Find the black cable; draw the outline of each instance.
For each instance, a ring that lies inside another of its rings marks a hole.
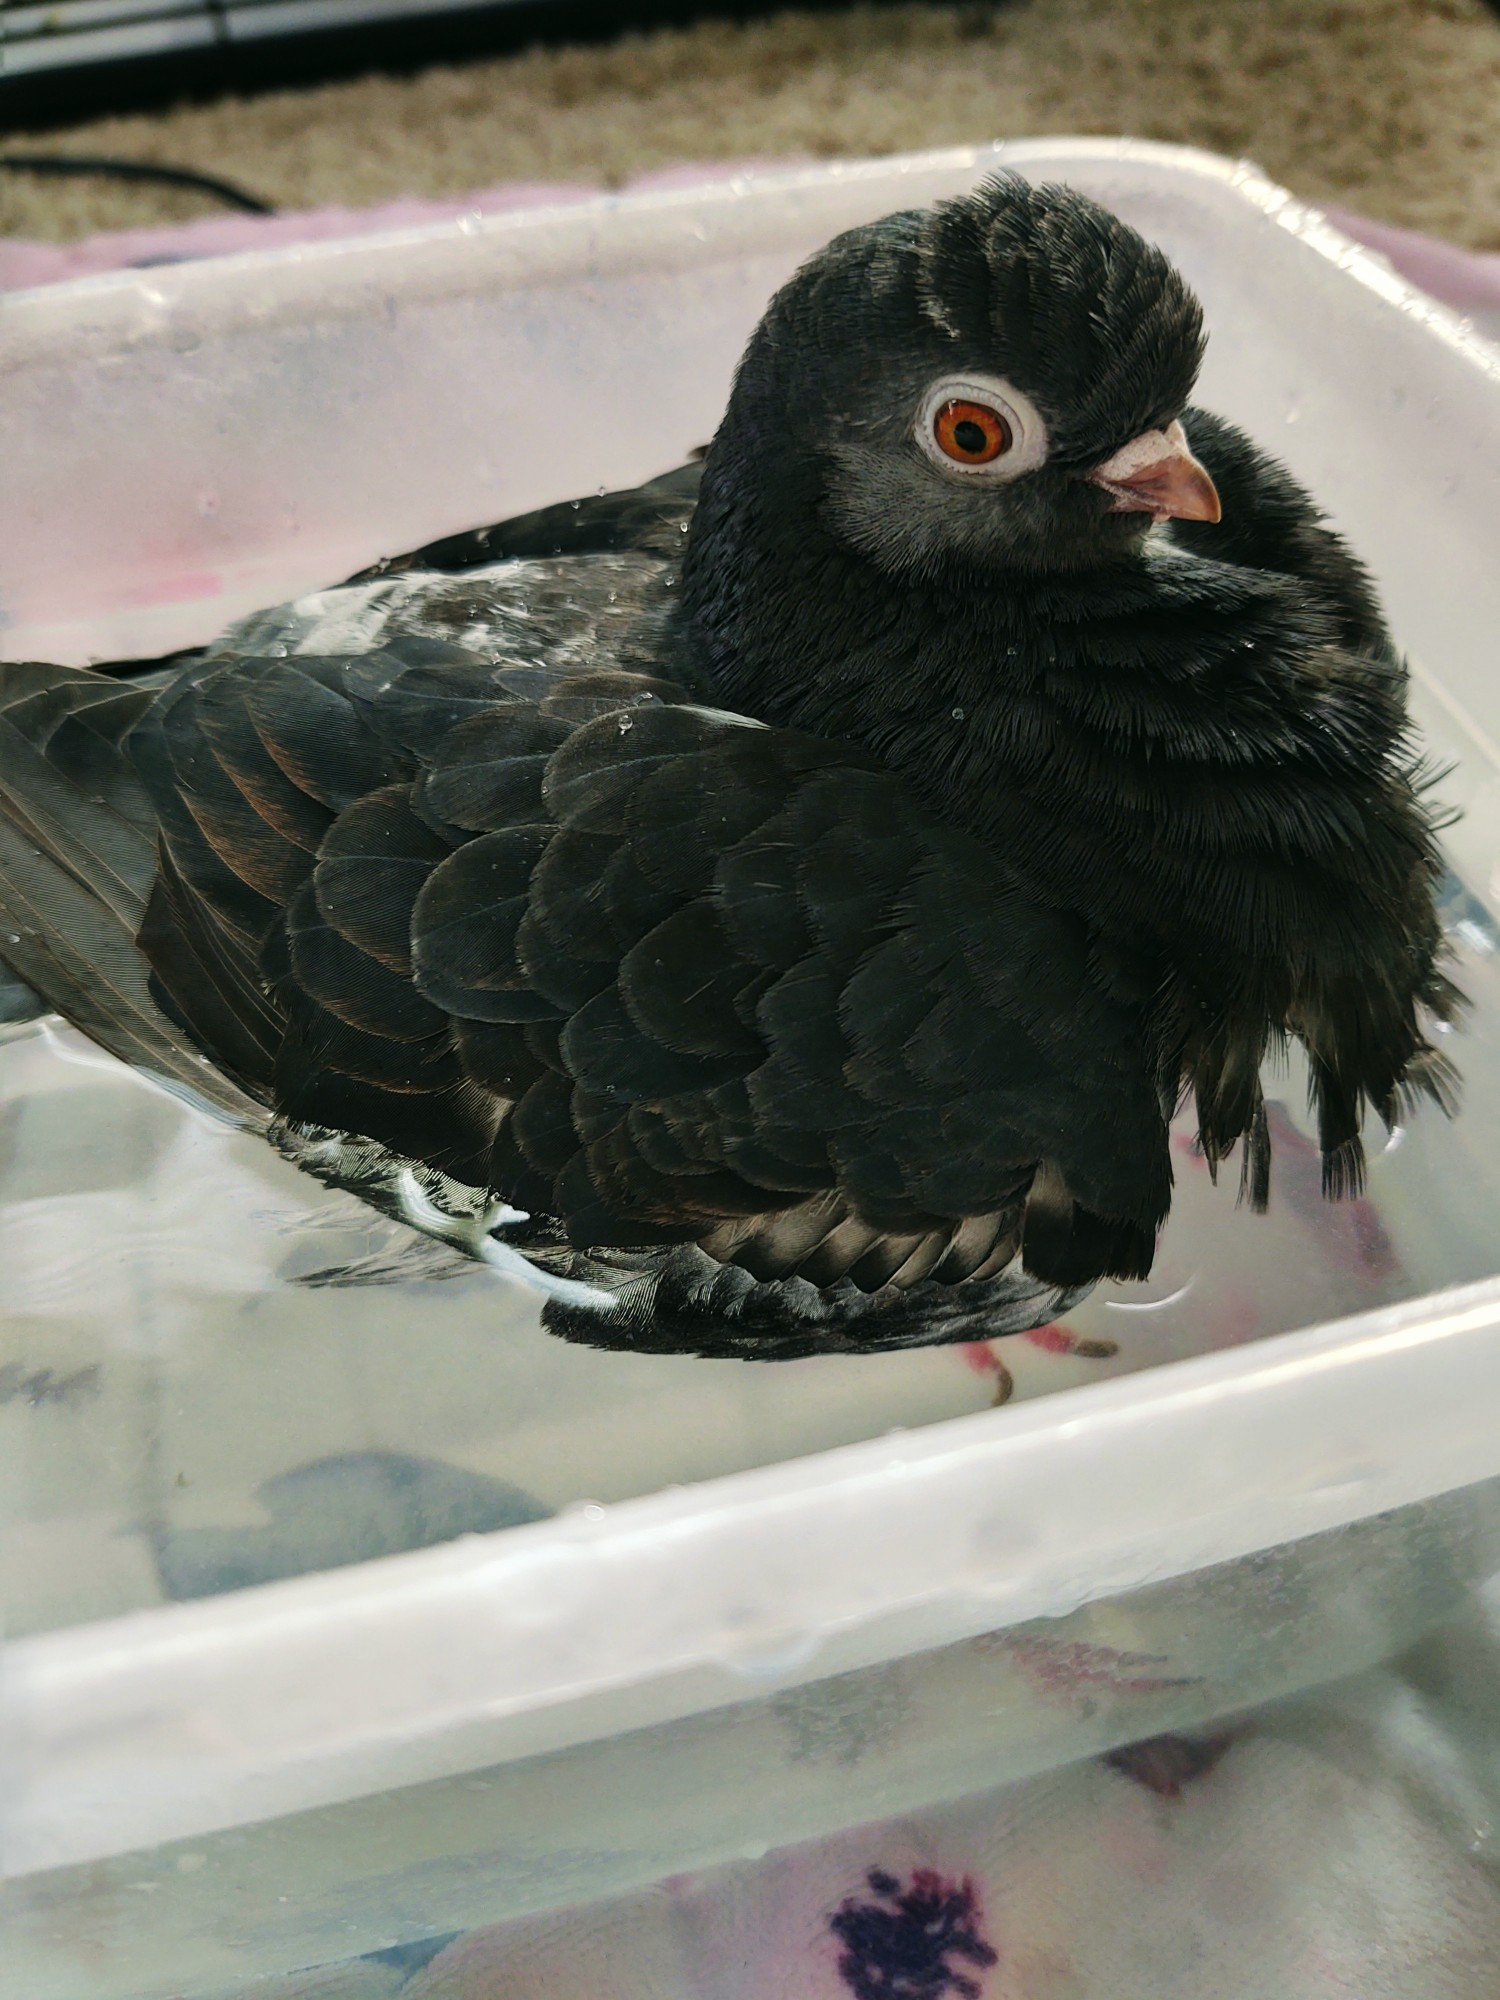
[[[43,175],[66,176],[102,176],[175,185],[213,196],[228,205],[252,214],[270,215],[276,212],[271,205],[227,180],[187,169],[131,160],[46,153],[0,153],[0,168]]]

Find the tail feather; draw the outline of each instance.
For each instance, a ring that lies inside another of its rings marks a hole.
[[[110,1053],[247,1121],[264,1122],[264,1111],[206,1063],[153,999],[148,969],[135,943],[156,873],[156,845],[151,807],[121,747],[130,725],[151,697],[152,685],[122,685],[82,670],[26,663],[0,666],[0,963]]]
[[[155,839],[98,794],[87,793],[60,773],[34,743],[27,740],[0,710],[0,809],[17,834],[85,885],[123,924],[138,925],[154,873]]]

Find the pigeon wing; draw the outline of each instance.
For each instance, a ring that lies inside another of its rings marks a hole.
[[[212,656],[160,686],[123,689],[58,670],[31,692],[30,758],[60,845],[104,812],[123,878],[115,929],[135,921],[155,1032],[175,1031],[179,1074],[205,1053],[237,1089],[295,1125],[342,1132],[560,1221],[580,1248],[692,1241],[757,1275],[877,1285],[993,1274],[1023,1248],[1028,1269],[1060,1285],[1146,1270],[1170,1189],[1164,1123],[1138,1003],[1114,991],[1081,923],[1034,901],[993,851],[948,826],[873,755],[695,705],[678,685],[633,672],[479,659],[466,647],[406,635],[353,658]],[[89,771],[58,762],[59,735],[34,720],[49,701],[67,712],[95,707]]]

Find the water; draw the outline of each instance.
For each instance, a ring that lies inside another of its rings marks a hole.
[[[1456,894],[1448,909],[1460,981],[1475,1004],[1454,1049],[1464,1077],[1464,1110],[1453,1124],[1426,1107],[1389,1145],[1374,1132],[1368,1194],[1355,1204],[1324,1204],[1298,1076],[1271,1082],[1275,1161],[1271,1210],[1263,1219],[1238,1208],[1235,1165],[1214,1188],[1183,1124],[1174,1135],[1178,1190],[1153,1277],[1144,1285],[1104,1286],[1060,1328],[1003,1344],[765,1366],[608,1354],[570,1347],[540,1330],[540,1295],[492,1271],[382,1282],[412,1240],[346,1198],[331,1196],[270,1152],[124,1069],[55,1021],[0,1030],[0,1254],[7,1308],[0,1334],[0,1575],[9,1637],[539,1518],[581,1500],[604,1503],[986,1408],[1005,1371],[1021,1399],[1400,1300],[1500,1270],[1500,1240],[1491,1223],[1500,1189],[1500,962],[1485,909]]]

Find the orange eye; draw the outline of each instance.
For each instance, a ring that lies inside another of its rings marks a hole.
[[[1012,447],[1013,438],[1010,426],[996,410],[984,404],[969,400],[952,400],[941,406],[933,419],[933,434],[941,452],[959,464],[982,465],[996,460]]]

